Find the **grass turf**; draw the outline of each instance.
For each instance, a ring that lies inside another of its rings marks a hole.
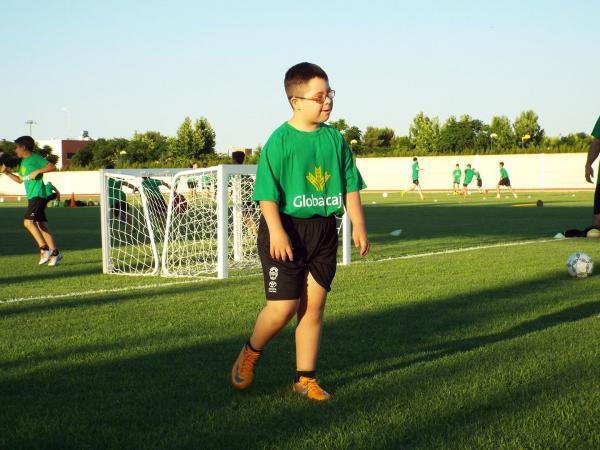
[[[518,200],[474,195],[466,200],[435,193],[422,204],[413,196],[369,194],[363,196],[373,248],[366,261],[340,268],[328,302],[319,371],[319,379],[334,395],[333,401],[319,405],[291,395],[290,388],[294,367],[293,326],[289,326],[266,350],[253,387],[245,393],[234,392],[227,383],[230,368],[264,301],[260,277],[170,285],[174,280],[151,277],[138,278],[101,275],[98,208],[54,209],[47,212],[66,260],[57,267],[38,267],[32,242],[21,228],[22,210],[3,203],[1,229],[0,300],[121,288],[118,292],[0,304],[0,448],[385,448],[600,448],[600,369],[599,276],[574,281],[565,273],[568,254],[583,250],[600,262],[598,240],[575,240],[540,242],[527,245],[386,261],[382,258],[465,247],[547,238],[566,228],[582,228],[589,224],[591,193],[522,194]],[[545,200],[544,208],[514,206],[533,203],[538,198]],[[404,230],[398,239],[388,235],[392,229]]]

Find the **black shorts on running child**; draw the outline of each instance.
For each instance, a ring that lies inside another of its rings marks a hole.
[[[267,300],[292,300],[300,298],[305,287],[307,274],[310,273],[320,286],[329,291],[336,271],[338,239],[335,216],[324,217],[320,216],[304,219],[297,218],[281,213],[280,215],[283,227],[291,242],[294,261],[283,262],[278,261],[270,257],[270,243],[269,232],[264,216],[260,220],[258,235],[258,251],[263,272],[265,292]]]

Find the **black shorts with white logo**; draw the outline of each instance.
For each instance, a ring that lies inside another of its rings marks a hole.
[[[267,300],[289,300],[298,299],[305,288],[307,274],[310,273],[320,286],[329,291],[336,272],[338,240],[335,215],[326,217],[318,216],[306,219],[295,218],[285,214],[281,214],[281,219],[284,229],[292,244],[294,261],[281,262],[271,258],[269,232],[265,219],[261,216],[258,234],[258,251],[263,271],[265,292]]]
[[[477,187],[481,188],[482,186],[482,180],[477,180]]]
[[[498,184],[500,185],[498,186],[506,186],[510,187],[511,185],[509,178],[504,178],[500,180]]]
[[[420,184],[418,179],[416,179],[412,181],[414,185],[419,186]]]
[[[600,213],[600,184],[597,184],[595,192],[594,201],[594,215],[599,215]]]
[[[33,221],[38,222],[47,222],[45,211],[47,203],[47,199],[40,197],[35,197],[28,200],[28,204],[24,219]]]

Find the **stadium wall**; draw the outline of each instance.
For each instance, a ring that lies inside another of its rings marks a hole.
[[[460,163],[462,171],[468,162],[481,171],[484,188],[494,188],[499,178],[498,161],[504,161],[513,186],[516,190],[572,190],[593,189],[594,185],[587,183],[584,178],[585,153],[570,153],[565,154],[497,155],[474,155],[419,157],[420,167],[425,170],[420,173],[421,186],[426,190],[449,190],[452,185],[452,172],[456,163]],[[370,191],[392,191],[406,189],[411,183],[411,172],[412,158],[408,157],[389,158],[358,158],[357,163]],[[53,183],[63,195],[99,195],[99,176],[97,171],[68,171],[45,174],[44,179]],[[24,196],[23,186],[15,183],[7,177],[0,175],[0,195],[9,196]],[[475,181],[470,186],[475,189]]]

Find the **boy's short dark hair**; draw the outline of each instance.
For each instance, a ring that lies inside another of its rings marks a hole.
[[[413,157],[413,161],[416,162],[417,161],[417,157]]]
[[[35,142],[31,136],[22,136],[16,139],[15,139],[14,143],[19,146],[26,147],[24,148],[30,152],[34,152]]]
[[[471,168],[471,164],[467,164],[467,167]]]
[[[236,164],[243,164],[245,159],[245,152],[241,151],[234,151],[231,156],[232,156],[232,161]]]
[[[502,166],[504,166],[504,162],[502,162],[498,163]]]
[[[321,78],[328,81],[328,77],[325,71],[318,65],[306,62],[302,62],[293,66],[287,70],[284,80],[284,86],[288,99],[296,95],[300,95],[297,88],[307,83],[314,78]]]

